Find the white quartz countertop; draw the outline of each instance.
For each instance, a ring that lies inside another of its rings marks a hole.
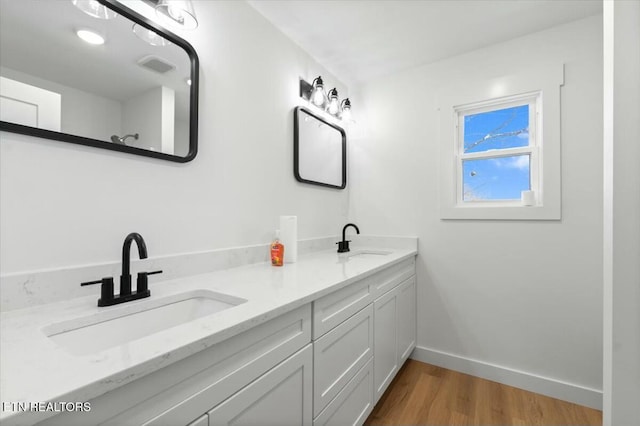
[[[0,315],[0,356],[2,371],[0,394],[3,402],[85,402],[173,363],[253,327],[321,297],[398,262],[416,255],[416,249],[385,248],[386,255],[369,255],[348,257],[338,254],[333,250],[316,252],[299,257],[297,263],[274,267],[267,263],[255,264],[161,282],[161,276],[150,276],[151,297],[119,305],[99,308],[96,304],[100,291],[99,285],[95,286],[96,296],[77,298],[72,300],[5,312]],[[245,299],[247,302],[226,310],[155,333],[129,343],[84,356],[73,355],[46,336],[43,329],[50,325],[99,314],[112,310],[119,310],[158,299],[195,290],[208,290]],[[2,410],[0,418],[4,424],[20,424],[43,420],[43,413],[18,413]],[[380,246],[371,249],[380,252]]]

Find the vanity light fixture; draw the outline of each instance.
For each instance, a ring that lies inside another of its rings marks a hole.
[[[163,47],[171,44],[169,41],[155,32],[142,26],[138,24],[133,24],[132,29],[133,33],[139,38],[152,46]]]
[[[321,76],[317,76],[310,85],[305,79],[300,79],[299,96],[307,101],[313,106],[319,108],[323,113],[328,114],[335,118],[341,119],[347,121],[352,121],[351,116],[351,103],[348,98],[340,102],[336,88],[331,89],[327,95],[324,91],[324,83]]]
[[[105,38],[99,34],[91,30],[85,29],[81,29],[76,31],[77,36],[84,41],[90,44],[95,45],[101,45],[105,43]]]
[[[95,18],[107,20],[112,19],[118,16],[115,12],[107,7],[96,0],[72,0],[72,2],[75,6],[86,14]]]
[[[192,30],[197,28],[198,24],[194,7],[191,0],[159,0],[157,5],[155,8],[157,16],[165,23],[169,26],[180,29]]]

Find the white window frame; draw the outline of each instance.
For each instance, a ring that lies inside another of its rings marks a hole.
[[[560,88],[564,83],[564,66],[560,64],[534,66],[520,73],[489,80],[469,81],[441,91],[438,96],[438,107],[440,115],[439,141],[440,145],[440,189],[439,194],[441,219],[518,220],[561,220],[561,166],[560,125]],[[530,171],[531,189],[535,194],[534,206],[526,206],[519,200],[493,200],[463,201],[462,161],[467,159],[504,157],[519,154],[531,154]],[[499,149],[474,153],[464,153],[463,128],[460,121],[468,114],[506,108],[529,103],[530,144],[526,147]]]
[[[518,206],[522,204],[520,199],[506,200],[474,200],[464,201],[464,188],[463,165],[465,160],[489,159],[509,157],[519,155],[528,155],[530,159],[529,172],[530,188],[537,197],[534,205],[538,204],[537,200],[542,198],[539,183],[539,168],[542,146],[538,130],[541,126],[541,91],[532,93],[498,98],[466,105],[454,107],[454,112],[456,116],[456,129],[454,142],[456,151],[456,185],[457,191],[456,206],[461,207],[474,205],[479,206]],[[468,153],[464,153],[464,120],[466,116],[515,107],[529,105],[528,130],[529,138],[529,145],[524,147],[504,148]]]

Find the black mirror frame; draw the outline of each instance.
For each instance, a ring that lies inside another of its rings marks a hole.
[[[344,129],[325,120],[306,108],[301,106],[297,106],[294,110],[294,176],[297,181],[304,183],[342,190],[346,188],[347,182],[347,161],[346,138],[346,133]],[[299,111],[302,111],[308,114],[327,125],[339,131],[342,136],[342,185],[334,185],[322,182],[318,182],[305,179],[300,176],[299,165],[299,126],[298,122],[299,118]]]
[[[123,6],[116,0],[97,0],[103,5],[130,20],[161,35],[172,43],[184,49],[190,58],[191,66],[189,137],[189,153],[184,157],[148,150],[70,134],[43,129],[2,121],[0,121],[0,131],[4,131],[77,144],[166,160],[181,163],[189,162],[196,157],[198,149],[198,98],[199,76],[199,61],[196,51],[188,42],[156,24],[152,21]]]

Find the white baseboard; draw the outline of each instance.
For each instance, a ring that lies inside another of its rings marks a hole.
[[[537,393],[596,409],[602,410],[602,391],[558,380],[529,373],[465,357],[418,346],[414,350],[410,357],[412,359],[478,377]]]

